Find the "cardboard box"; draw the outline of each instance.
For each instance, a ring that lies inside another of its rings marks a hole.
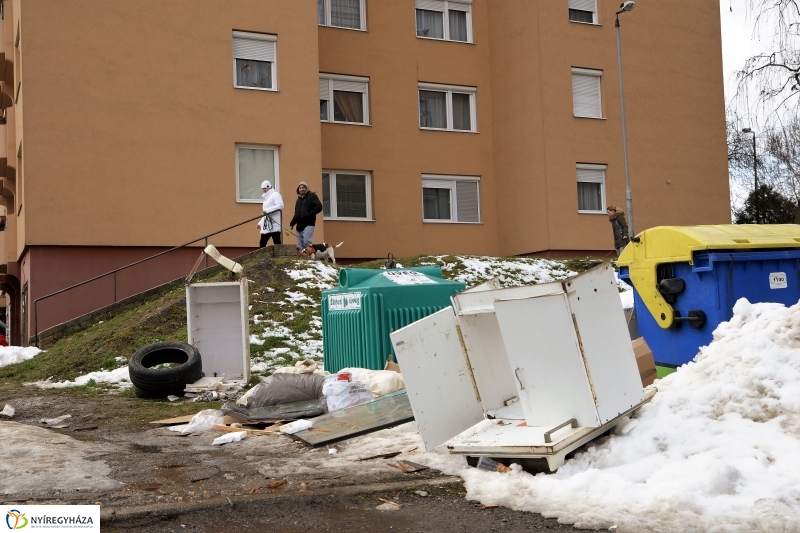
[[[632,341],[632,345],[636,359],[638,368],[643,386],[647,386],[653,383],[656,378],[656,368],[652,352],[644,339],[641,337]]]

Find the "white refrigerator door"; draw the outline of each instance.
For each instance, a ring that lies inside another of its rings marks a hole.
[[[575,331],[567,297],[563,294],[495,302],[495,310],[513,375],[518,388],[520,400],[528,426],[557,426],[573,418],[577,419],[578,427],[596,427],[600,425],[593,395]]]
[[[402,373],[411,406],[426,448],[428,452],[484,419],[483,412],[457,329],[457,324],[453,308],[449,307],[392,333],[391,337]]]
[[[643,401],[644,393],[612,267],[606,264],[565,282],[571,310],[575,317],[587,364],[587,368],[597,399],[597,411],[603,424]]]

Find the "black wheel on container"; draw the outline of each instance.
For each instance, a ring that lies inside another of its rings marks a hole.
[[[182,395],[186,385],[194,382],[203,377],[201,356],[198,350],[193,346],[184,343],[174,342],[160,342],[146,346],[135,353],[129,361],[129,373],[131,381],[135,388],[136,396],[142,398],[161,398],[171,395]],[[176,366],[160,369],[152,367],[173,362]]]

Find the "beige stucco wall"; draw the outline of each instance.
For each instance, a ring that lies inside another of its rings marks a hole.
[[[606,203],[625,207],[625,186],[614,13],[618,3],[599,1],[599,26],[568,22],[567,8],[559,2],[533,2],[510,0],[491,4],[490,17],[495,115],[495,157],[499,188],[520,192],[508,200],[513,207],[500,220],[503,253],[516,254],[542,250],[607,250],[613,247],[609,223],[604,214],[578,214],[575,163],[608,164],[606,172]],[[726,223],[730,221],[721,48],[718,7],[679,0],[670,3],[638,2],[635,10],[622,16],[622,39],[630,170],[636,232],[655,225],[675,224],[682,225]],[[601,84],[603,120],[573,117],[571,66],[603,70]],[[691,10],[692,16],[674,16]],[[513,228],[527,228],[531,231],[515,232]]]
[[[474,24],[475,44],[417,39],[413,2],[367,2],[367,32],[319,27],[320,72],[369,77],[371,127],[322,123],[323,169],[372,171],[374,222],[325,221],[328,242],[347,241],[340,255],[352,257],[381,257],[391,252],[398,256],[425,253],[465,253],[498,254],[495,177],[493,171],[492,108],[487,24]],[[422,223],[422,174],[480,176],[481,224]],[[476,100],[478,133],[424,131],[419,128],[418,82],[477,87]],[[486,20],[486,4],[481,1],[474,6],[476,20]]]
[[[25,111],[24,209],[25,239],[17,246],[50,244],[126,246],[175,245],[259,214],[261,205],[235,202],[235,143],[280,146],[280,188],[291,212],[296,184],[303,179],[320,188],[320,129],[317,108],[318,45],[314,2],[288,2],[280,0],[238,0],[234,2],[198,2],[187,0],[121,2],[25,0],[22,15]],[[232,30],[277,34],[277,92],[233,88]],[[253,224],[213,239],[219,245],[257,245],[259,235]]]

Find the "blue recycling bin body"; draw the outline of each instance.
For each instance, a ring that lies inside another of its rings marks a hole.
[[[656,363],[663,366],[680,366],[694,359],[701,347],[710,343],[714,329],[733,315],[733,306],[742,297],[751,302],[775,302],[790,306],[800,301],[800,246],[800,226],[784,225],[780,226],[709,226],[680,228],[690,230],[694,228],[722,228],[725,239],[700,239],[701,246],[696,242],[687,242],[684,235],[648,230],[639,235],[639,243],[631,243],[620,258],[620,277],[634,287],[634,304],[640,332],[653,352]],[[664,279],[683,281],[684,289],[676,294],[664,294]],[[645,248],[648,241],[672,238],[671,246],[652,246],[649,255]],[[690,246],[682,256],[674,248],[682,244]],[[777,235],[770,233],[770,228],[777,231]],[[705,319],[700,325],[699,315]],[[755,231],[756,237],[746,231]]]

